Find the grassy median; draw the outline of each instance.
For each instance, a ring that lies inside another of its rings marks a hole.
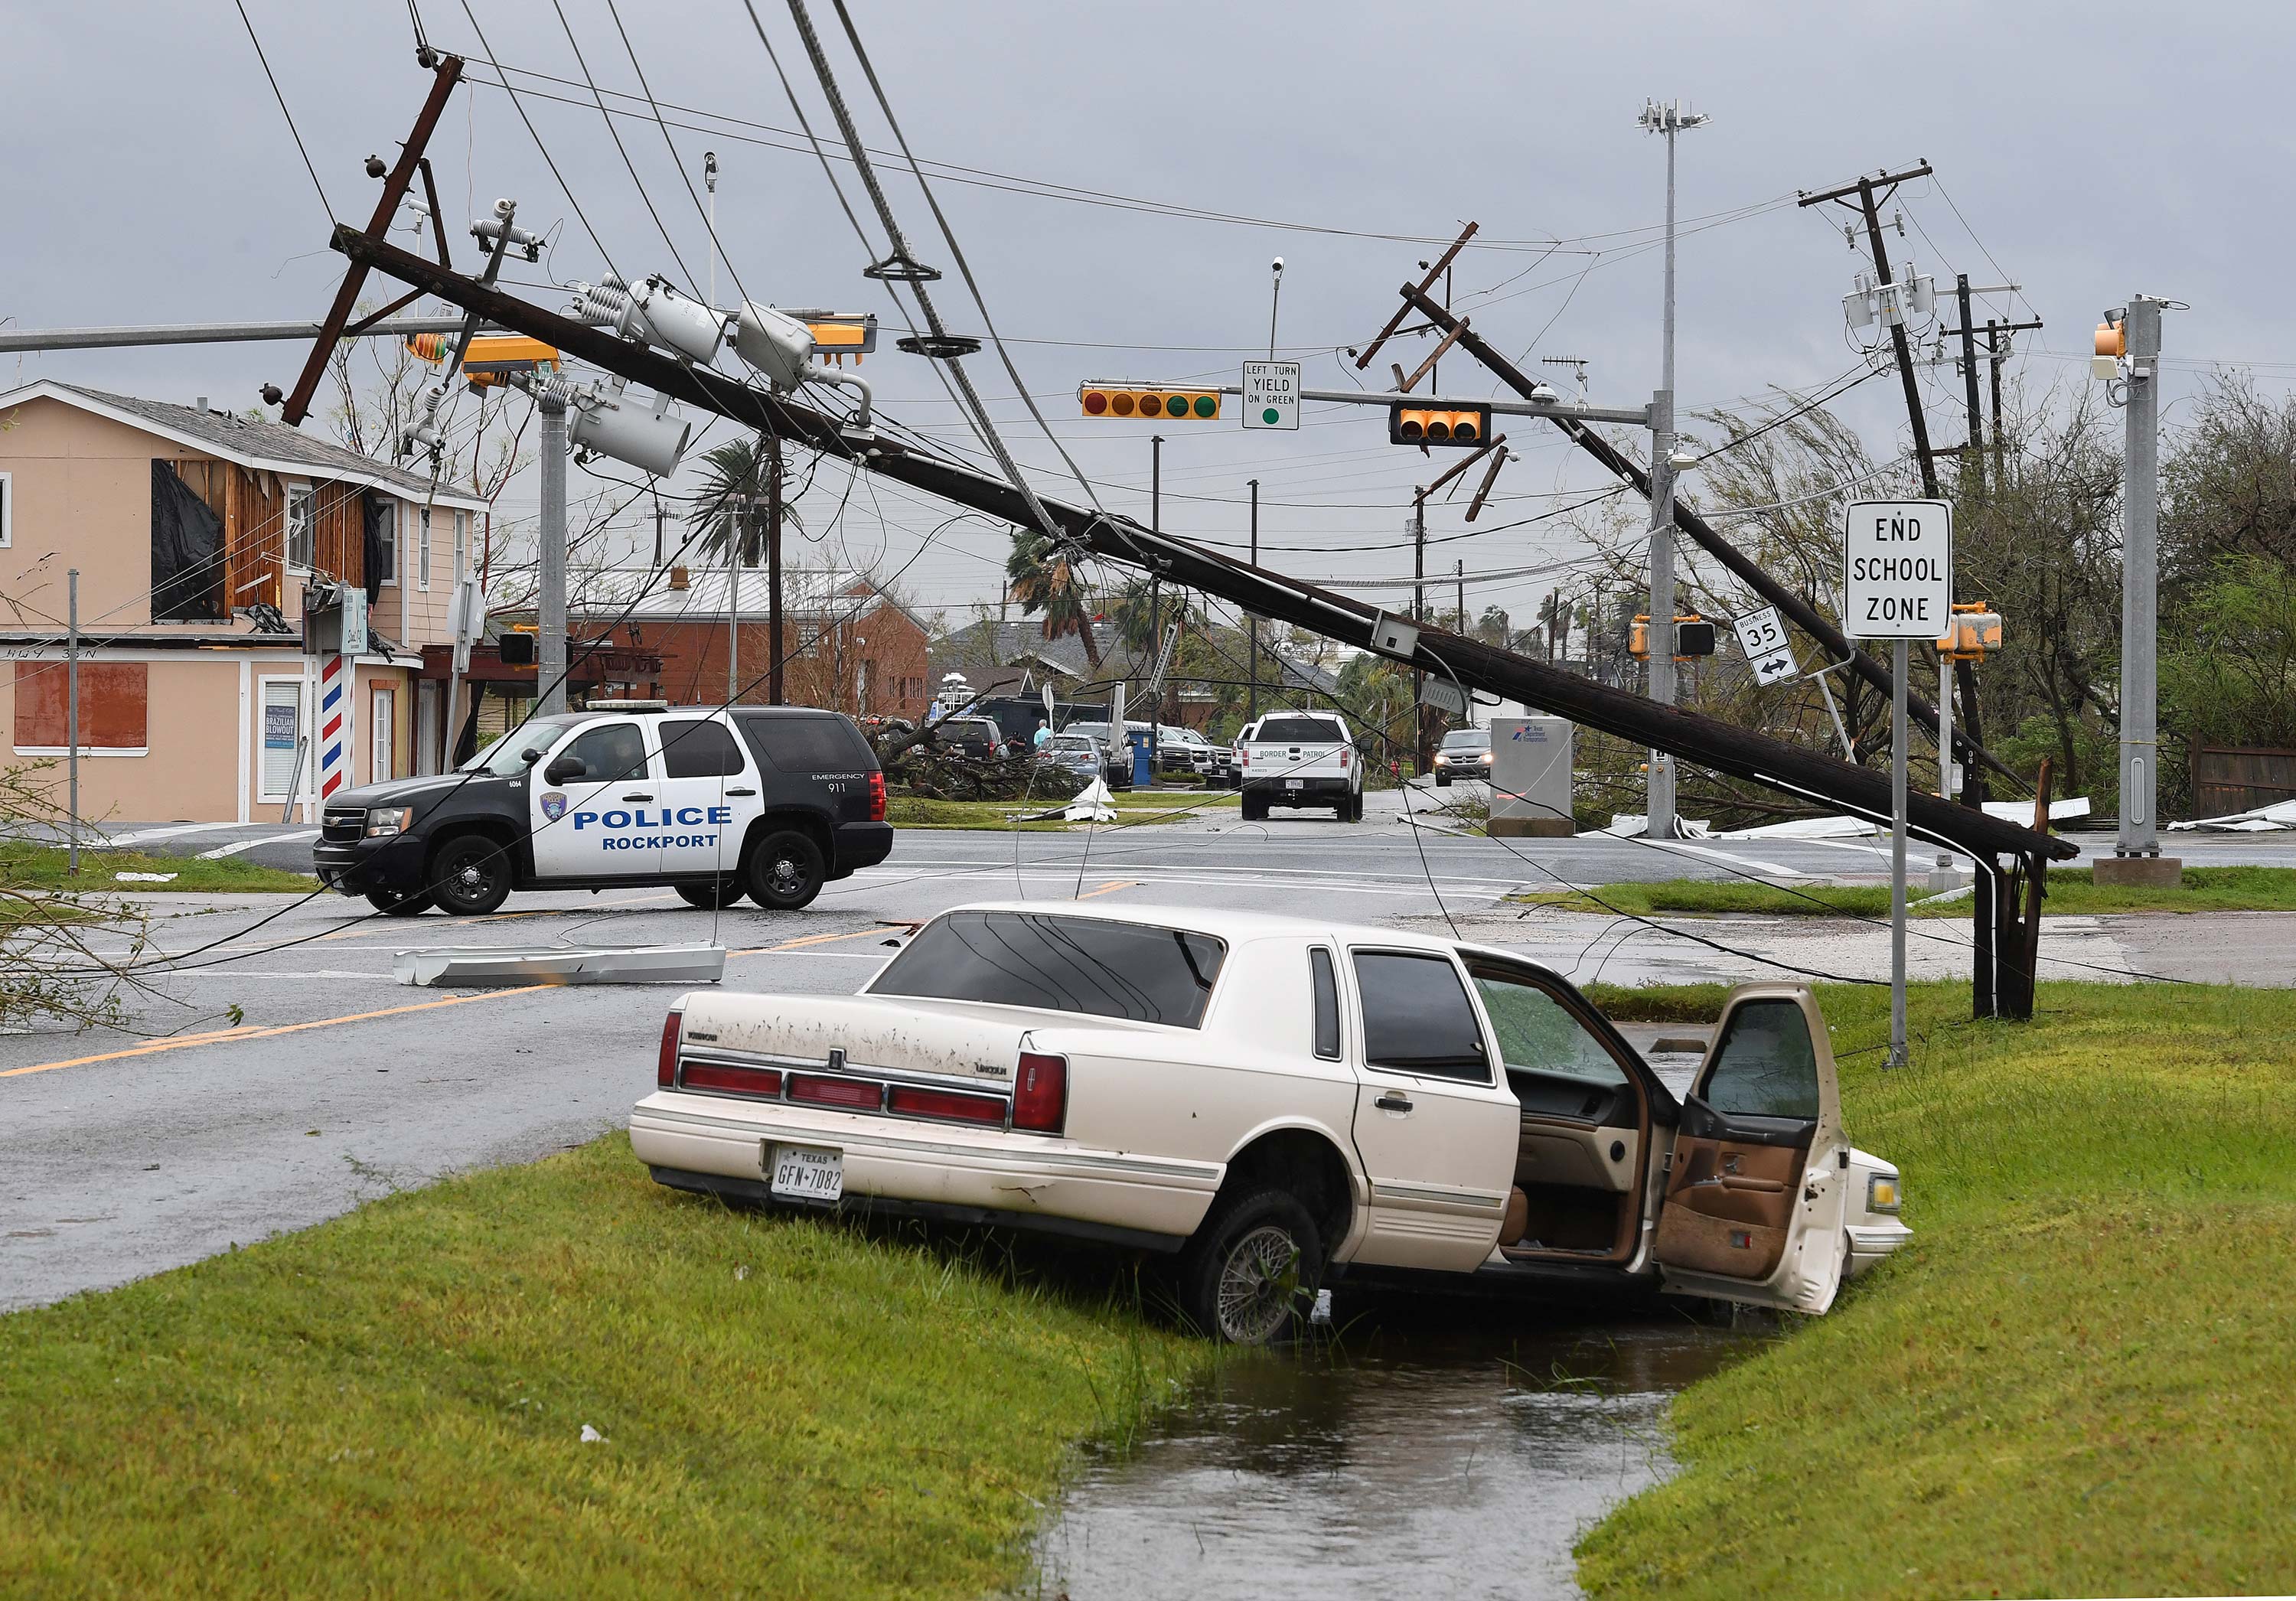
[[[1845,915],[1887,919],[1891,910],[1888,883],[1852,885],[1796,883],[1790,887],[1734,880],[1672,880],[1611,883],[1589,891],[1534,891],[1512,898],[1520,901],[1591,913],[1805,915]],[[2162,890],[2095,884],[2088,868],[2052,868],[2046,876],[2045,915],[2144,912],[2296,911],[2296,868],[2227,866],[2185,868],[2178,887]],[[1910,911],[1914,916],[1968,917],[1972,901],[1967,892],[1931,900],[1917,884]]]
[[[0,1319],[0,1593],[56,1595],[578,1595],[975,1596],[1013,1580],[1070,1442],[1135,1425],[1144,1404],[1209,1353],[1124,1311],[1119,1257],[1079,1256],[1053,1288],[1011,1260],[808,1219],[742,1213],[656,1187],[618,1135],[535,1166],[488,1170],[375,1203],[332,1222],[122,1288]]]
[[[160,855],[134,850],[82,849],[79,874],[70,874],[68,850],[62,848],[12,842],[0,844],[0,883],[16,890],[135,894],[162,892],[308,891],[318,887],[315,876],[270,867],[234,857],[203,858],[197,856]],[[119,881],[115,875],[121,873],[168,875],[161,881]]]
[[[1829,986],[1823,999],[1836,1036],[1851,1137],[1903,1166],[1914,1244],[1789,1339],[1684,1393],[1671,1409],[1680,1476],[1623,1506],[1580,1544],[1580,1579],[1595,1596],[2019,1596],[2288,1592],[2296,1589],[2296,993],[2210,987],[2044,984],[2032,1024],[1968,1023],[1964,987],[1936,983],[1914,989],[1915,1066],[1883,1073],[1887,990]],[[1671,1011],[1711,1016],[1711,996],[1685,990]]]

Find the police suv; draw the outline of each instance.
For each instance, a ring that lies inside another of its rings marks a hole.
[[[728,906],[745,894],[768,910],[804,907],[827,883],[886,859],[892,844],[883,774],[859,729],[841,714],[806,708],[672,708],[663,702],[621,701],[529,720],[453,773],[341,791],[326,800],[315,860],[321,883],[393,915],[413,915],[433,907],[463,916],[496,910],[512,890],[669,885],[697,908]]]

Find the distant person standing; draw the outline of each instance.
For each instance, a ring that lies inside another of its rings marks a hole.
[[[1045,719],[1038,718],[1032,741],[1032,747],[1039,751],[1050,737],[1050,732],[1048,725]]]

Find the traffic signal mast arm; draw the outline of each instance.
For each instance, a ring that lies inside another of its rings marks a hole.
[[[1013,485],[955,463],[920,455],[881,436],[849,436],[831,416],[478,284],[373,235],[339,226],[332,244],[356,264],[399,278],[502,327],[540,340],[565,354],[753,429],[832,455],[914,488],[1025,529],[1037,525],[1029,503]],[[1881,821],[1891,815],[1888,776],[1698,713],[1656,704],[1643,697],[1443,629],[1420,628],[1407,660],[1433,675],[1546,710],[1634,743],[1669,751],[1702,766]],[[1380,611],[1361,602],[1151,530],[1133,520],[1038,497],[1043,511],[1068,540],[1096,555],[1138,567],[1261,616],[1285,621],[1369,649],[1383,620]],[[2078,853],[2070,844],[1923,793],[1911,797],[1910,827],[1925,840],[1993,859],[2003,854],[2065,858]]]
[[[1677,499],[1673,507],[1676,526],[1740,579],[1886,697],[1891,693],[1891,674],[1883,665],[1849,642],[1837,628],[1792,590],[1770,575]],[[1557,407],[1531,414],[1546,416],[1613,473],[1647,497],[1650,491],[1649,474],[1579,421],[1593,415],[1590,411]],[[1537,383],[1479,336],[1468,332],[1457,342],[1509,387],[1528,398]],[[1406,305],[1447,330],[1456,320],[1441,305],[1411,285],[1402,289]],[[1954,738],[1957,751],[2014,780],[2015,771],[1956,730]],[[1938,721],[1934,707],[1908,686],[1909,711],[1933,728]]]

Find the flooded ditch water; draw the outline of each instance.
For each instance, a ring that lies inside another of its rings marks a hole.
[[[1576,1597],[1571,1546],[1580,1533],[1618,1503],[1669,1474],[1662,1414],[1669,1397],[1769,1337],[1767,1318],[1718,1323],[1699,1308],[1653,1301],[1562,1318],[1550,1309],[1429,1298],[1364,1300],[1341,1290],[1335,1340],[1289,1352],[1234,1359],[1152,1418],[1128,1453],[1088,1455],[1039,1539],[1029,1595],[1077,1601],[1271,1597]],[[1671,1087],[1685,1088],[1698,1058],[1669,1053],[1648,1057]]]
[[[1350,1329],[1333,1348],[1234,1359],[1154,1419],[1129,1454],[1086,1461],[1038,1545],[1036,1593],[1086,1601],[1105,1597],[1262,1597],[1269,1596],[1576,1597],[1571,1544],[1613,1505],[1669,1473],[1661,1416],[1666,1400],[1760,1338],[1659,1308],[1609,1319],[1556,1323],[1537,1313],[1475,1307],[1463,1319],[1424,1307],[1374,1309],[1377,1330]]]

